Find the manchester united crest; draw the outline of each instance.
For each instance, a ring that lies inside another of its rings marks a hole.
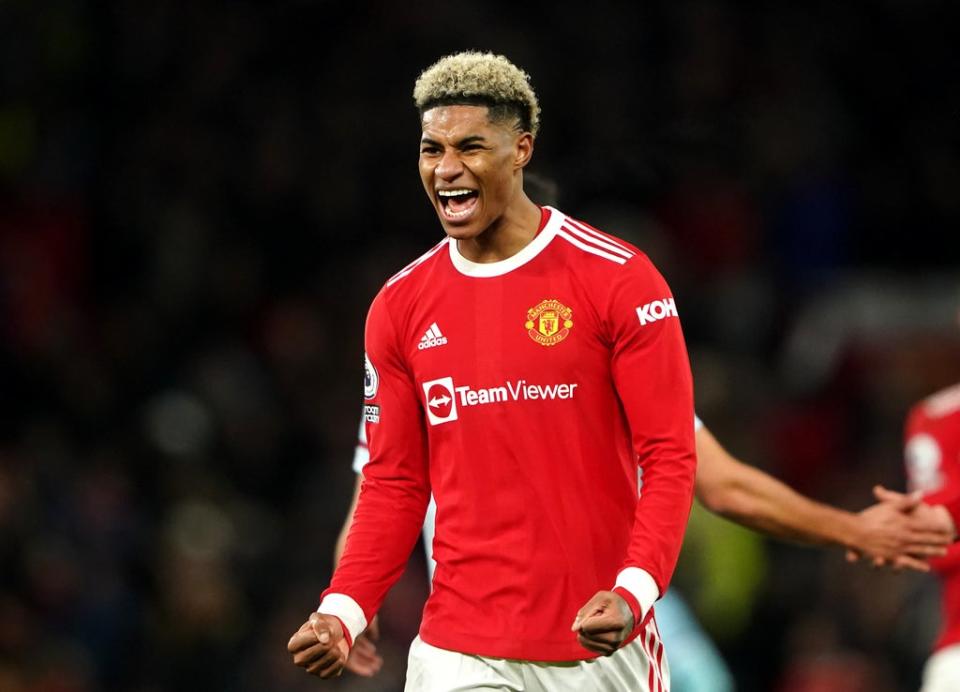
[[[526,330],[531,339],[543,346],[553,346],[564,340],[568,335],[573,325],[572,316],[572,309],[555,299],[547,299],[527,311]]]

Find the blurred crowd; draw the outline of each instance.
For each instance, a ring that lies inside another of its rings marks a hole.
[[[855,510],[867,505],[875,481],[902,488],[899,430],[912,402],[960,379],[960,264],[954,241],[960,222],[960,56],[947,30],[959,17],[952,2],[888,0],[865,4],[686,0],[657,3],[398,3],[3,0],[0,8],[0,691],[316,690],[323,686],[293,667],[284,647],[328,581],[333,544],[353,486],[350,463],[359,415],[363,321],[368,303],[386,278],[437,241],[441,231],[419,185],[414,161],[419,130],[410,92],[418,72],[444,53],[471,47],[503,52],[531,73],[545,113],[532,169],[557,183],[562,210],[637,243],[651,255],[674,288],[691,352],[699,414],[730,450],[817,498]],[[841,554],[772,543],[695,509],[676,581],[726,655],[742,690],[880,692],[913,689],[938,621],[932,579],[845,565]],[[418,555],[383,612],[385,670],[372,682],[346,676],[328,689],[397,691],[427,587]]]

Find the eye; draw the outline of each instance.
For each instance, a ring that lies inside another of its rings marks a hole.
[[[435,146],[431,145],[423,145],[420,151],[421,155],[435,155],[439,153],[439,148]]]

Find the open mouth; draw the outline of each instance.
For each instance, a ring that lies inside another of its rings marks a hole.
[[[468,217],[473,212],[477,205],[479,195],[479,191],[465,188],[458,189],[445,189],[437,191],[438,196],[443,213],[446,218],[451,221],[462,220]]]

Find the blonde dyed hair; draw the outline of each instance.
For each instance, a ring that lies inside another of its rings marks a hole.
[[[431,108],[444,105],[484,105],[488,107],[491,120],[502,120],[512,116],[519,119],[521,129],[536,136],[540,123],[540,108],[536,95],[531,87],[529,75],[501,55],[470,51],[445,56],[422,72],[415,84],[413,96],[420,115]]]

